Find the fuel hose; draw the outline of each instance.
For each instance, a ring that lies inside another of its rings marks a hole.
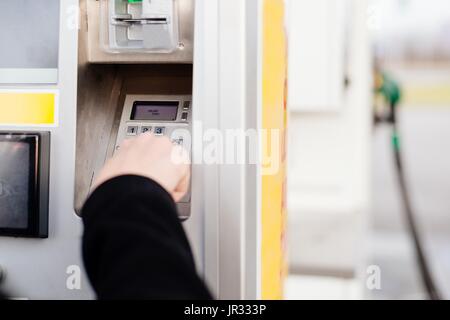
[[[430,300],[441,300],[441,296],[433,278],[424,248],[415,213],[413,207],[408,187],[406,175],[404,169],[403,156],[402,154],[400,134],[398,128],[398,106],[401,99],[401,91],[399,85],[387,75],[383,73],[382,77],[381,86],[377,88],[377,93],[382,94],[389,106],[388,118],[387,116],[384,121],[390,123],[392,127],[391,143],[394,157],[397,179],[399,187],[407,228],[414,248],[416,259],[417,260],[423,286]]]

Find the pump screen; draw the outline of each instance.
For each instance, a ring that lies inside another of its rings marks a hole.
[[[179,102],[169,101],[137,101],[134,102],[131,116],[131,120],[139,120],[164,121],[175,121],[177,117]]]

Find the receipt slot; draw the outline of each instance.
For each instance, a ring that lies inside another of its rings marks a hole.
[[[115,150],[119,149],[121,144],[125,139],[134,137],[143,133],[150,132],[157,136],[168,136],[174,144],[181,145],[191,154],[191,103],[192,97],[188,95],[181,96],[173,95],[127,95],[125,101],[119,127],[115,146]],[[190,200],[191,196],[190,191],[178,203],[178,211],[180,219],[187,219],[190,215]]]

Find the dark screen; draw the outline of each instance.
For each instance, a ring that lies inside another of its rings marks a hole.
[[[0,141],[0,228],[13,228],[24,229],[28,227],[29,198],[30,164],[30,144],[25,142],[15,141]]]

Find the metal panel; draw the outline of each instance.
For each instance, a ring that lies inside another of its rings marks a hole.
[[[218,23],[219,17],[218,0],[196,0],[196,11],[194,67],[193,98],[193,160],[195,164],[193,167],[192,188],[195,192],[192,198],[192,211],[202,215],[202,234],[204,250],[204,278],[215,297],[219,297],[219,207],[218,168],[218,164],[203,165],[203,131],[210,129],[214,129],[218,127],[219,94],[218,89],[218,79],[219,75],[218,66],[219,51],[218,42]]]
[[[201,121],[202,129],[194,125],[194,160],[201,161],[203,154],[201,143],[206,137],[198,135],[209,129],[219,130],[225,138],[228,129],[244,130],[257,127],[259,123],[257,73],[254,67],[258,63],[256,41],[259,16],[250,10],[256,9],[260,0],[196,0],[197,21],[195,33],[194,82],[194,121]],[[258,189],[257,169],[245,163],[245,158],[244,162],[232,164],[216,163],[199,165],[194,173],[193,188],[201,188],[201,197],[193,199],[193,212],[202,208],[204,215],[205,277],[211,289],[219,299],[258,299],[258,253],[260,249],[258,239]],[[239,145],[239,152],[246,155],[245,146]],[[245,21],[252,14],[251,22]],[[246,223],[253,224],[247,230]],[[259,148],[256,144],[251,148]]]
[[[288,10],[291,17],[288,30],[289,38],[289,87],[289,103],[292,111],[309,112],[339,111],[343,105],[346,75],[345,71],[347,38],[346,31],[348,20],[347,14],[349,1],[345,0],[336,1],[322,0],[290,0]]]
[[[244,299],[261,299],[261,214],[262,171],[260,164],[253,164],[249,163],[246,167],[246,174],[245,233],[245,286]],[[262,34],[263,22],[263,10],[262,1],[258,0],[246,0],[246,7],[246,96],[246,128],[262,129],[262,82],[263,38]],[[261,154],[262,137],[260,136],[256,145],[250,146],[256,154]]]
[[[220,192],[219,203],[219,223],[220,299],[243,299],[244,295],[245,259],[244,241],[245,187],[245,168],[236,157],[236,164],[222,164],[219,169],[219,188]],[[219,4],[219,37],[220,41],[219,64],[219,127],[223,135],[226,136],[226,130],[245,129],[245,21],[245,3],[240,0],[221,0]],[[237,144],[237,154],[244,155],[245,151],[243,144]]]

